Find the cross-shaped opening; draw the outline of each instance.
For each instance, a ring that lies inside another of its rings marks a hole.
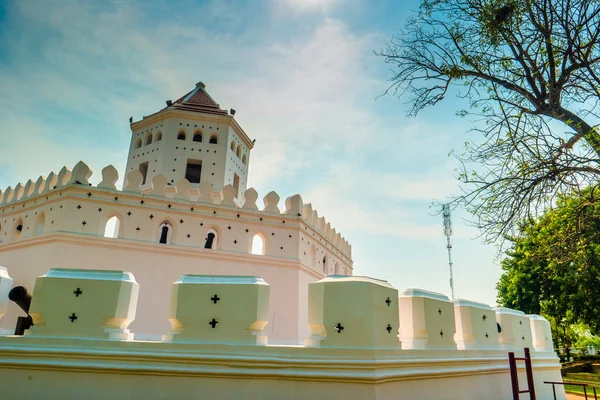
[[[389,324],[388,323],[386,330],[389,332],[387,333],[391,333],[392,329],[391,325]]]
[[[217,303],[220,299],[216,294],[211,298],[211,302],[212,300],[214,304],[218,304]]]
[[[216,321],[213,317],[212,321],[209,322],[209,326],[210,324],[213,329],[216,328],[217,324],[218,326],[218,321]]]
[[[386,301],[388,308],[391,304],[391,300],[388,296],[386,300],[385,303]]]
[[[489,335],[486,331],[485,337],[488,338],[489,338]]]
[[[73,322],[77,319],[79,318],[74,314],[76,313],[72,313],[72,315],[68,317],[71,321],[72,322]]]
[[[82,293],[81,289],[79,287],[73,292],[77,298],[78,297],[80,297],[78,296],[82,294]]]
[[[438,313],[441,317],[442,312],[441,308],[438,309]]]
[[[440,336],[443,337],[443,330],[440,330]]]
[[[339,323],[334,327],[337,332],[340,333],[344,330],[344,327]]]

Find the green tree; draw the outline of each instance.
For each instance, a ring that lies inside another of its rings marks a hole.
[[[530,220],[520,226],[519,234],[509,239],[510,245],[502,262],[503,273],[497,285],[498,293],[497,302],[503,306],[517,309],[525,312],[545,315],[552,321],[556,337],[569,346],[574,336],[569,327],[574,324],[583,323],[590,327],[591,334],[599,334],[600,328],[600,206],[595,200],[597,196],[590,187],[576,196],[562,196],[558,199],[556,208],[547,211],[535,220]]]
[[[496,240],[514,232],[517,222],[534,216],[556,201],[556,196],[562,193],[575,193],[591,184],[596,184],[600,176],[600,134],[595,126],[598,120],[597,106],[600,99],[600,0],[422,0],[419,12],[409,20],[404,29],[377,53],[393,66],[394,75],[388,92],[407,98],[411,106],[409,114],[415,115],[425,108],[437,104],[450,94],[455,94],[468,100],[468,110],[458,110],[459,115],[475,117],[474,130],[482,133],[476,140],[467,143],[465,152],[458,156],[464,166],[458,173],[464,193],[454,201],[465,203],[474,216],[479,227],[489,240]]]

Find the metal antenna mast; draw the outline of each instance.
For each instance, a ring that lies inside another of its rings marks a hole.
[[[453,279],[453,265],[451,256],[451,252],[452,246],[450,238],[453,232],[452,231],[451,212],[448,204],[442,206],[442,211],[444,234],[447,239],[448,262],[449,266],[450,276],[450,284],[452,299],[456,298],[455,297]]]

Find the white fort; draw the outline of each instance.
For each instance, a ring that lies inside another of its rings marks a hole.
[[[91,169],[83,162],[0,191],[0,392],[3,398],[170,399],[208,398],[221,399],[504,399],[512,396],[507,353],[531,350],[537,399],[552,399],[552,388],[543,381],[560,381],[560,365],[554,352],[549,323],[544,318],[461,299],[452,300],[441,294],[411,288],[401,292],[384,280],[354,276],[350,244],[334,227],[297,193],[282,201],[276,192],[267,193],[259,207],[259,194],[247,185],[253,139],[236,123],[233,110],[223,110],[199,82],[194,89],[158,112],[131,123],[130,147],[122,190],[116,188],[120,173],[111,165],[102,170],[96,186],[90,184]],[[522,367],[519,371],[521,388],[527,383]],[[557,385],[557,398],[566,399],[562,388]]]

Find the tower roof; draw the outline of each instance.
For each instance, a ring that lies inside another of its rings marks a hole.
[[[222,115],[226,115],[228,114],[226,110],[222,110],[219,105],[205,90],[205,85],[201,82],[199,82],[194,89],[183,96],[174,102],[173,103],[172,107],[176,109],[195,112]]]

